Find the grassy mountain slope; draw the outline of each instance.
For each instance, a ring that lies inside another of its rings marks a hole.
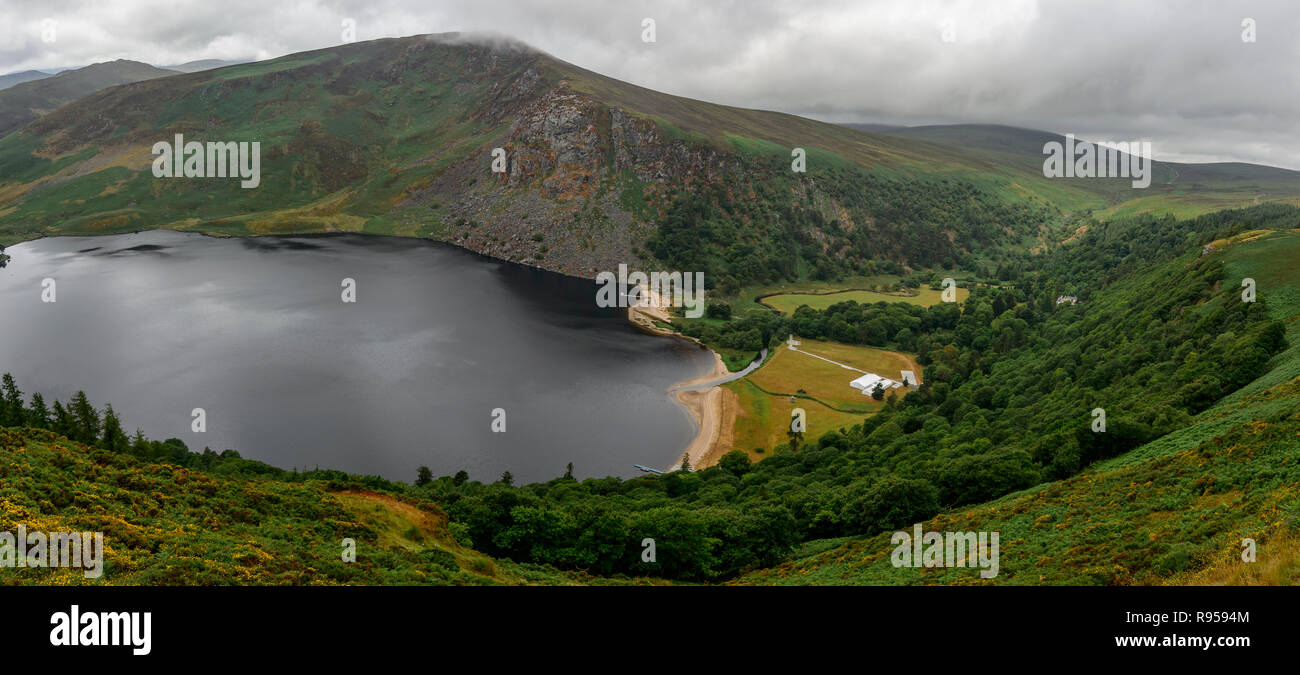
[[[356,231],[438,238],[490,255],[579,275],[654,258],[745,283],[804,273],[824,256],[859,272],[860,260],[885,256],[907,265],[944,262],[916,259],[916,252],[938,248],[943,259],[1035,246],[1053,237],[1062,213],[1106,207],[1144,194],[1100,181],[1044,179],[1039,166],[981,150],[857,131],[781,113],[748,110],[666,95],[593,73],[504,39],[446,34],[354,43],[270,60],[133,83],[98,91],[0,140],[0,245],[45,235],[110,233],[160,227],[236,235],[328,231]],[[262,185],[248,191],[229,179],[156,180],[150,173],[152,144],[179,134],[198,141],[260,141]],[[675,258],[647,243],[675,211],[694,226],[710,209],[728,236],[709,239],[701,260]],[[510,160],[507,174],[492,173],[490,151],[504,147]],[[792,147],[808,150],[808,174],[790,172]],[[727,266],[723,259],[745,257],[733,244],[755,251],[755,263]],[[795,244],[807,260],[777,260]],[[925,233],[910,248],[902,240],[919,227]],[[1174,201],[1200,195],[1194,188]],[[686,203],[700,194],[708,204]]]
[[[945,513],[923,523],[924,531],[999,531],[1001,535],[1001,571],[993,583],[1031,584],[1300,583],[1300,465],[1300,281],[1294,261],[1300,256],[1300,231],[1288,230],[1250,231],[1216,242],[1212,260],[1222,262],[1231,280],[1254,277],[1271,315],[1287,324],[1288,349],[1274,357],[1267,373],[1241,389],[1229,393],[1185,427],[1117,457],[1098,462],[1077,476],[1015,493],[989,503]],[[894,569],[889,531],[874,536],[811,542],[791,562],[745,575],[738,584],[983,584],[972,569]],[[1254,538],[1259,544],[1257,564],[1240,561],[1242,538]],[[1235,294],[1240,289],[1225,282],[1222,293]],[[1197,256],[1191,252],[1179,260],[1191,264]]]
[[[585,575],[561,573],[544,567],[495,560],[461,545],[448,530],[446,515],[433,504],[372,487],[317,480],[291,482],[235,476],[139,461],[131,456],[82,445],[43,429],[0,428],[0,531],[14,532],[21,522],[30,532],[103,531],[106,550],[104,573],[100,579],[85,579],[80,569],[0,568],[0,584],[220,585],[438,584],[471,585],[605,583]],[[356,541],[356,561],[342,561],[343,539]]]
[[[1127,180],[1089,181],[1089,187],[1106,197],[1108,204],[1098,212],[1103,216],[1127,215],[1144,212],[1170,212],[1179,217],[1186,217],[1209,211],[1245,206],[1264,201],[1300,202],[1300,172],[1274,167],[1235,162],[1194,164],[1154,161],[1151,187],[1141,191],[1132,190]],[[929,125],[907,127],[891,127],[867,124],[847,124],[850,128],[872,131],[897,137],[935,142],[980,153],[991,161],[1018,167],[1026,171],[1041,170],[1044,158],[1043,147],[1046,142],[1064,142],[1064,134],[1003,125],[977,124]],[[1080,179],[1064,179],[1068,182],[1085,182]],[[1110,139],[1118,141],[1138,139]]]
[[[27,124],[41,116],[66,104],[108,87],[171,75],[176,73],[138,62],[119,59],[115,61],[96,64],[74,70],[69,70],[9,87],[0,92],[0,137]]]

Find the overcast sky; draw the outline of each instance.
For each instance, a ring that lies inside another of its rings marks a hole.
[[[124,57],[161,65],[200,59],[261,59],[340,43],[344,18],[355,20],[357,40],[449,31],[491,31],[507,34],[579,66],[660,91],[739,106],[780,110],[826,120],[907,124],[979,122],[1026,126],[1102,140],[1151,139],[1156,158],[1174,161],[1248,161],[1300,169],[1300,3],[1296,0],[1219,1],[1055,0],[861,0],[854,1],[572,0],[363,0],[0,0],[0,72],[75,66]],[[642,42],[642,19],[655,19],[655,43]],[[1243,42],[1243,19],[1254,19],[1255,42]],[[46,19],[54,20],[53,42],[41,39]]]

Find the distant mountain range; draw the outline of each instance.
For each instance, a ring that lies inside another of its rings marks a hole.
[[[42,115],[95,92],[113,86],[177,74],[176,71],[164,70],[136,61],[118,60],[61,72],[56,75],[30,78],[24,82],[14,84],[0,92],[0,135],[4,135],[33,121]]]
[[[7,89],[15,85],[31,81],[50,77],[51,73],[44,72],[36,70],[29,70],[1,75],[0,76],[0,91]]]
[[[1047,142],[1064,142],[1065,136],[1059,133],[995,124],[967,124],[904,126],[864,123],[850,123],[843,126],[869,132],[935,142],[1031,159],[1041,167],[1044,158],[1043,147]],[[1168,183],[1202,181],[1291,181],[1300,179],[1300,172],[1281,168],[1238,162],[1200,163],[1194,164],[1158,161],[1154,162],[1158,181]]]
[[[28,70],[0,75],[0,91],[21,83],[48,78],[63,72],[83,69],[87,66],[73,68],[63,67],[44,70]],[[158,69],[183,73],[197,72],[232,65],[247,63],[253,59],[224,60],[214,59],[202,59],[174,65],[154,66]]]
[[[208,59],[197,60],[175,65],[164,65],[159,67],[163,69],[176,71],[186,73],[198,72],[232,65],[236,65],[250,62],[251,59],[230,60]]]

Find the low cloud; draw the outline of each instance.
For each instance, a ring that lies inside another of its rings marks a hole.
[[[369,0],[365,2],[228,0],[217,3],[182,0],[49,0],[0,10],[0,72],[82,65],[121,57],[164,65],[199,59],[267,58],[340,43],[342,19],[355,19],[357,40],[451,31],[487,31],[514,38],[585,68],[661,91],[733,105],[780,110],[826,120],[908,124],[974,122],[1019,125],[1096,138],[1152,140],[1158,159],[1257,162],[1300,169],[1300,39],[1300,6],[1288,0],[1263,0],[1236,7],[1206,0],[1160,3],[1090,0],[1059,2],[1027,0],[768,1],[727,2],[703,0],[600,2]],[[656,43],[641,42],[641,21],[648,17],[656,21]],[[52,43],[41,40],[44,19],[54,20],[58,36]],[[1244,19],[1254,21],[1255,42],[1242,42]]]

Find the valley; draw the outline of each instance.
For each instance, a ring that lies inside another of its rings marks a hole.
[[[1300,417],[1300,172],[1240,163],[1152,163],[1148,190],[1119,179],[1045,176],[1041,148],[1061,135],[1000,125],[851,126],[673,96],[600,75],[511,40],[447,33],[372,40],[180,74],[134,68],[133,80],[98,80],[44,103],[35,94],[106,69],[34,79],[0,90],[0,117],[16,110],[0,141],[0,317],[6,317],[0,371],[13,373],[0,394],[0,532],[22,523],[106,532],[106,584],[900,584],[1124,584],[1295,583]],[[601,305],[595,279],[623,268],[703,275],[704,315]],[[892,534],[914,526],[929,532],[1000,532],[999,572],[893,564]],[[151,147],[179,139],[259,149],[259,178],[155,178]],[[1235,558],[1245,538],[1259,543],[1269,564],[1244,569]],[[56,570],[2,580],[6,583],[88,583]],[[339,540],[359,541],[368,555],[355,567],[338,559]],[[58,279],[58,302],[39,302],[45,279]],[[793,149],[806,151],[807,172],[790,169]],[[204,409],[211,430],[194,431],[193,410]],[[356,303],[340,297],[340,280],[352,279]],[[942,296],[944,278],[957,280],[951,303]],[[790,430],[797,408],[807,428]]]

